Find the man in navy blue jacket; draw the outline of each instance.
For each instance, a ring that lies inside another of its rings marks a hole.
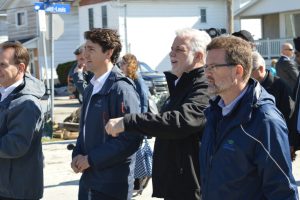
[[[250,75],[252,70],[252,52],[250,44],[242,39],[234,36],[222,36],[213,39],[207,47],[207,56],[205,70],[205,75],[208,81],[208,92],[215,97],[210,102],[210,106],[205,110],[205,114],[207,121],[201,145],[200,154],[200,173],[202,193],[203,200],[254,200],[252,199],[260,200],[264,199],[277,200],[287,199],[292,200],[298,199],[297,185],[292,174],[290,151],[288,139],[288,130],[283,116],[276,107],[274,97],[267,93],[263,87],[254,79],[250,79]]]
[[[122,116],[126,113],[140,113],[140,107],[139,98],[134,88],[133,82],[124,76],[115,64],[119,56],[121,49],[121,45],[119,36],[115,31],[108,29],[95,29],[85,32],[86,41],[84,53],[86,60],[86,68],[95,74],[90,83],[84,91],[83,103],[80,120],[80,133],[74,150],[72,156],[72,160],[71,166],[75,173],[82,172],[79,187],[79,200],[120,200],[131,199],[134,178],[133,176],[135,157],[135,153],[139,146],[142,136],[125,133],[116,138],[111,137],[106,134],[104,127],[109,118],[118,117]]]

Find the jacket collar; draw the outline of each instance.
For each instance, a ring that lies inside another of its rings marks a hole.
[[[257,81],[253,79],[249,79],[248,84],[248,88],[245,94],[244,95],[235,106],[231,112],[227,115],[226,114],[226,118],[234,118],[234,120],[229,120],[234,124],[242,124],[250,120],[252,115],[252,112],[254,107],[258,107],[263,104],[270,101],[271,99],[274,103],[274,98],[268,94],[267,93],[263,93],[264,89],[262,87]],[[222,112],[220,106],[219,108],[218,103],[222,97],[218,96],[217,97],[211,100],[210,101],[210,106],[205,112],[206,116],[210,116],[210,112]],[[261,95],[264,94],[264,96]]]
[[[192,71],[188,72],[184,72],[180,78],[176,86],[176,90],[175,90],[175,86],[174,82],[179,78],[177,76],[173,74],[169,71],[164,73],[166,77],[167,82],[170,94],[171,96],[176,91],[181,92],[183,91],[180,91],[180,88],[185,88],[187,82],[192,82],[194,78],[201,76],[204,76],[204,68],[202,67],[194,69]]]
[[[271,87],[274,81],[274,76],[271,74],[269,70],[266,70],[266,74],[264,79],[261,83],[262,86],[267,90]]]
[[[127,82],[133,86],[134,87],[135,87],[133,81],[128,78],[125,77],[125,76],[117,66],[116,65],[112,68],[111,72],[104,83],[104,84],[101,90],[95,94],[104,95],[108,94],[114,83],[118,81],[123,80]],[[92,85],[91,87],[93,87]]]

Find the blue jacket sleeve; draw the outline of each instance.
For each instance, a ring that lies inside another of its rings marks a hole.
[[[100,169],[106,168],[129,159],[130,156],[134,154],[137,150],[140,144],[142,138],[141,135],[133,134],[127,133],[129,132],[124,132],[119,136],[115,138],[109,136],[106,142],[100,146],[89,152],[88,156],[89,164],[93,167]],[[110,110],[113,112],[109,114],[112,117],[120,117],[127,113],[139,113],[140,111],[139,101],[137,93],[134,90],[130,85],[130,88],[119,90],[119,91],[116,97],[114,94],[110,100],[110,106],[115,108]]]
[[[37,124],[41,119],[41,109],[36,105],[34,101],[30,100],[26,100],[19,105],[8,110],[7,119],[7,133],[0,133],[1,137],[0,138],[0,158],[17,158],[23,156],[29,150],[31,143]]]
[[[283,120],[278,118],[270,118],[268,119],[264,119],[260,127],[256,131],[260,133],[260,138],[256,138],[257,140],[257,144],[255,158],[255,164],[257,165],[260,176],[263,177],[263,189],[266,199],[274,200],[285,199],[298,199],[297,186],[294,179],[292,174],[292,170],[290,154],[288,138],[288,131],[286,126]]]

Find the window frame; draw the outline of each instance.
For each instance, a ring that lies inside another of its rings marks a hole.
[[[108,16],[107,12],[108,14],[107,9],[107,5],[103,5],[105,6],[101,6],[101,14],[102,24],[102,28],[107,28],[108,26]]]
[[[94,9],[92,8],[88,8],[88,22],[89,30],[93,29],[95,24],[94,23]]]
[[[27,11],[25,10],[19,10],[21,11],[17,11],[15,15],[15,20],[16,24],[15,22],[16,27],[20,27],[27,26],[28,22],[27,17]],[[22,15],[20,14],[24,14],[23,17],[19,17],[21,18],[18,17]],[[22,18],[24,19],[24,21],[22,24]],[[18,23],[21,22],[20,24]]]
[[[202,24],[207,23],[207,8],[201,7],[200,6],[199,13],[199,19],[200,17],[199,22]],[[204,11],[204,13],[201,12]]]

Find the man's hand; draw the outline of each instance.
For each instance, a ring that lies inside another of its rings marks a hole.
[[[75,165],[79,171],[80,172],[82,172],[86,169],[90,167],[90,166],[88,162],[88,156],[79,155],[77,156],[76,157]]]
[[[124,131],[124,124],[123,117],[118,118],[110,119],[107,123],[105,127],[107,134],[112,136],[115,137],[119,136],[120,133]]]
[[[80,171],[77,167],[75,163],[77,162],[78,156],[77,156],[75,157],[74,157],[71,163],[71,167],[75,173],[79,173]]]
[[[88,158],[87,154],[86,156],[80,155],[76,155],[78,156],[74,157],[71,163],[71,167],[75,173],[77,173],[81,172],[81,173],[86,169],[90,167],[89,163],[88,162]]]

